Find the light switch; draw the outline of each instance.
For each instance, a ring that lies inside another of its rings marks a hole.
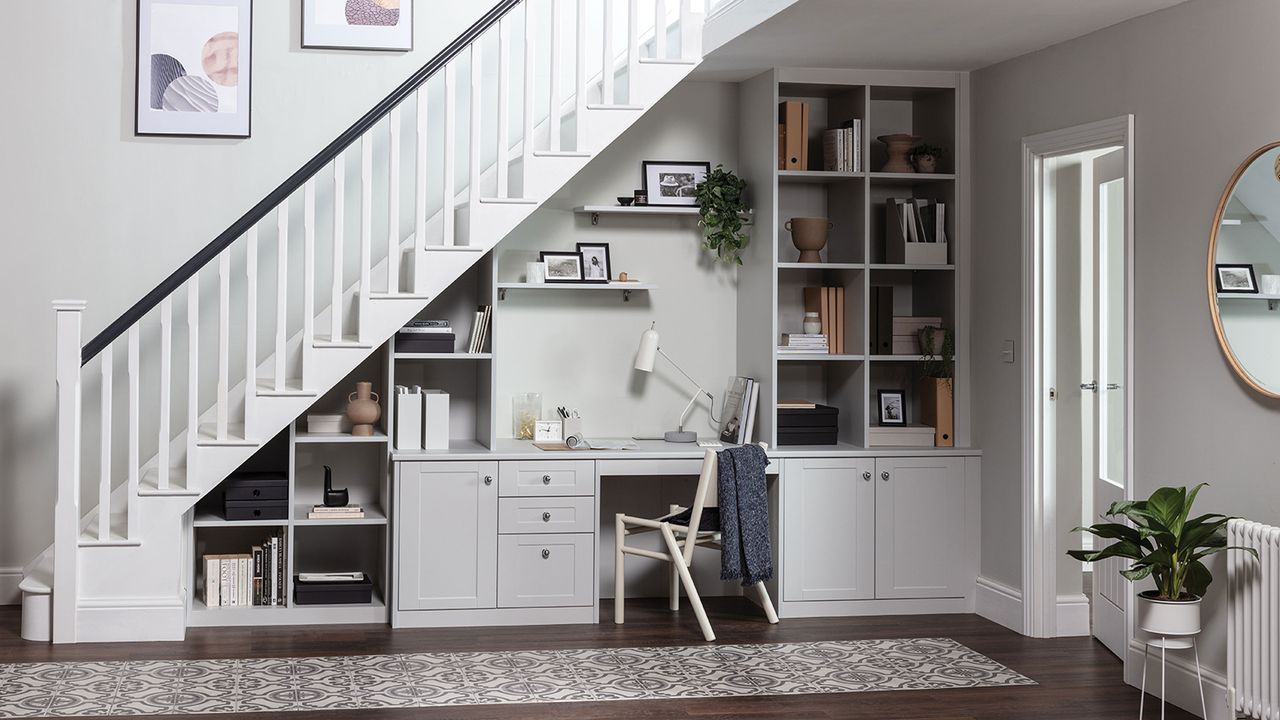
[[[1002,343],[1000,352],[1001,360],[1005,363],[1009,363],[1011,364],[1015,362],[1015,342],[1012,340],[1004,340]]]

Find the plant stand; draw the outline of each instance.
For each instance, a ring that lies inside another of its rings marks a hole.
[[[1191,649],[1194,654],[1197,678],[1202,708],[1202,717],[1208,718],[1205,701],[1203,680],[1198,655],[1198,649],[1195,635],[1185,636],[1162,636],[1146,635],[1144,639],[1144,653],[1139,714],[1139,720],[1143,720],[1146,693],[1147,663],[1151,648],[1156,647],[1160,648],[1161,678],[1161,687],[1160,691],[1161,707],[1160,716],[1161,720],[1165,719],[1166,671],[1166,658],[1168,650],[1180,650]]]

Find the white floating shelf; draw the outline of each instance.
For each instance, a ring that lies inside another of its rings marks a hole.
[[[697,206],[659,206],[651,205],[639,206],[601,205],[585,205],[574,208],[574,212],[578,214],[659,215],[673,215],[696,216],[700,213]]]
[[[1243,300],[1262,300],[1275,301],[1280,300],[1280,295],[1253,294],[1239,293],[1217,293],[1218,299]]]
[[[636,282],[615,282],[606,283],[532,283],[516,282],[498,283],[497,287],[500,300],[504,300],[506,292],[510,290],[556,291],[622,291],[624,301],[629,301],[631,293],[639,291],[646,292],[657,288],[655,284]]]
[[[376,430],[372,436],[357,436],[346,433],[312,433],[299,430],[296,434],[296,442],[300,444],[313,444],[330,443],[334,444],[345,443],[385,443],[389,440],[383,432]]]
[[[492,360],[492,353],[421,353],[402,352],[394,354],[395,360]]]

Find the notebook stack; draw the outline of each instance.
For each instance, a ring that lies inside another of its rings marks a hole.
[[[363,508],[358,505],[349,505],[336,507],[321,505],[314,505],[308,514],[308,519],[315,520],[336,520],[363,519],[365,515]]]
[[[817,354],[822,355],[829,354],[829,344],[827,336],[823,334],[783,334],[781,343],[778,349],[779,355],[800,355]]]
[[[395,351],[403,353],[454,353],[456,337],[448,320],[414,320],[397,332],[395,342]]]
[[[837,445],[839,413],[838,408],[801,400],[780,400],[777,409],[777,427],[778,445]]]

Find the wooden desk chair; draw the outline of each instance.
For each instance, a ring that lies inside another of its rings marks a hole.
[[[686,509],[672,504],[669,515],[656,519],[637,518],[620,513],[615,515],[615,593],[614,620],[616,624],[624,624],[625,587],[624,558],[629,554],[665,561],[673,564],[670,579],[670,607],[673,612],[679,609],[679,591],[682,584],[706,640],[713,642],[715,638],[690,572],[694,548],[701,547],[721,550],[721,532],[700,529],[706,509],[718,513],[717,453],[709,448],[705,454],[687,525],[673,523],[684,521],[675,517]],[[657,531],[662,537],[666,552],[626,546],[626,537]],[[769,623],[776,624],[779,620],[763,581],[753,585]],[[762,448],[767,449],[767,444],[760,443]]]

